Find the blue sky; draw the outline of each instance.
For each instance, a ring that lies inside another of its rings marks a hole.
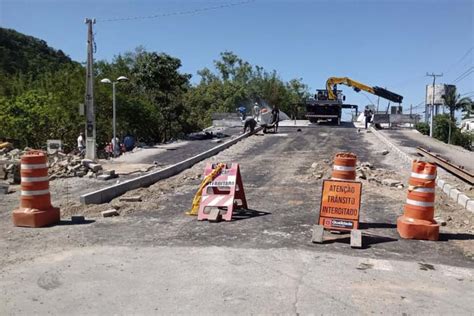
[[[450,83],[473,66],[474,27],[473,23],[474,1],[448,0],[435,1],[431,0],[397,1],[374,0],[354,1],[345,0],[327,1],[280,1],[258,0],[236,6],[194,14],[114,22],[102,21],[109,18],[143,16],[206,8],[240,1],[187,1],[117,0],[0,0],[0,25],[43,39],[51,46],[62,50],[76,61],[84,61],[86,57],[86,33],[85,16],[99,19],[95,26],[97,49],[96,58],[111,60],[113,56],[141,45],[151,51],[163,51],[182,60],[182,71],[193,74],[195,82],[198,78],[196,71],[205,67],[212,67],[220,52],[230,50],[251,63],[269,70],[276,69],[283,79],[302,78],[313,90],[324,87],[326,79],[331,76],[347,76],[367,84],[386,87],[404,96],[404,107],[424,101],[425,87],[432,79],[425,76],[426,72],[445,73],[440,83]],[[347,102],[362,105],[368,104],[367,97],[344,86]],[[474,73],[457,82],[459,93],[474,93]],[[374,103],[377,97],[367,95]],[[387,106],[386,101],[382,101],[381,106]]]

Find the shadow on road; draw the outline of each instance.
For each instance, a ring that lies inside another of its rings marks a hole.
[[[383,236],[372,234],[369,235],[365,233],[363,233],[362,240],[362,247],[358,249],[367,249],[371,248],[372,245],[389,242],[398,241],[398,239],[386,236]],[[350,237],[349,232],[345,233],[346,232],[342,232],[339,237],[332,237],[338,235],[329,235],[333,238],[332,239],[328,239],[324,241],[324,244],[341,243],[350,244]]]
[[[392,228],[390,229],[396,228],[396,224],[388,223],[368,223],[360,222],[359,224],[359,228],[361,229],[380,228]]]
[[[439,238],[440,241],[459,240],[474,240],[474,234],[462,233],[457,234],[453,233],[440,233]]]
[[[59,226],[78,225],[82,225],[94,223],[96,221],[94,220],[86,220],[88,219],[81,221],[64,220],[60,220],[60,222],[56,225]]]
[[[272,214],[269,212],[267,212],[250,209],[237,209],[237,210],[233,212],[232,221],[236,221],[241,220],[253,218],[255,217],[259,217]]]

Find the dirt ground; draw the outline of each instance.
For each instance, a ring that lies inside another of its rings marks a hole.
[[[448,225],[441,227],[441,243],[400,240],[396,231],[396,218],[402,214],[408,173],[394,154],[381,155],[384,148],[371,133],[358,132],[350,126],[336,127],[321,126],[317,128],[304,128],[299,132],[294,128],[283,129],[277,134],[256,135],[237,144],[215,156],[198,164],[174,177],[161,181],[149,187],[128,192],[124,196],[140,195],[143,202],[124,202],[117,198],[106,204],[84,206],[75,201],[62,205],[63,224],[55,227],[35,230],[12,227],[9,220],[10,210],[2,208],[0,226],[5,256],[0,261],[2,265],[33,257],[44,249],[25,246],[26,241],[38,238],[46,242],[43,247],[58,249],[107,243],[132,244],[139,243],[193,245],[199,236],[211,240],[211,244],[218,244],[214,239],[220,235],[224,244],[234,245],[237,239],[240,246],[249,245],[256,247],[308,247],[311,236],[311,226],[316,222],[322,181],[329,177],[332,157],[339,151],[351,151],[357,154],[360,162],[370,162],[380,178],[389,178],[398,180],[405,184],[404,188],[388,187],[374,181],[361,180],[363,184],[361,220],[367,247],[360,254],[375,256],[411,257],[465,266],[467,258],[473,259],[474,250],[473,235],[473,215],[455,206],[442,192],[437,192],[436,209],[437,215],[445,219]],[[228,161],[240,162],[245,188],[251,211],[242,216],[245,220],[217,224],[210,232],[206,222],[196,222],[196,218],[184,214],[191,206],[192,198],[200,183],[205,163]],[[325,250],[347,252],[348,235],[334,236],[329,235],[330,242],[320,247]],[[69,225],[69,217],[74,214],[86,215],[89,225]],[[116,208],[121,216],[110,218],[101,218],[100,211]],[[14,252],[18,248],[28,248],[27,252]]]
[[[120,197],[115,199],[108,204],[84,206],[74,203],[70,204],[63,211],[64,217],[76,214],[82,214],[92,218],[100,217],[100,212],[113,208],[118,210],[121,216],[133,215],[138,209],[148,211],[156,211],[156,206],[160,207],[162,203],[173,199],[173,195],[182,195],[194,192],[199,185],[202,178],[202,172],[206,162],[202,162],[178,175],[155,184],[147,188],[142,188],[128,192],[125,196],[141,196],[143,202],[126,202],[120,201]],[[369,162],[372,166],[371,174],[376,175],[377,181],[358,178],[363,184],[363,195],[377,195],[390,197],[398,201],[403,201],[406,197],[408,184],[409,172],[395,154],[384,155],[377,138],[365,131],[359,134],[367,143],[369,152],[374,153],[370,160],[358,161],[358,165]],[[461,209],[445,194],[437,187],[436,196],[435,219],[443,223],[442,231],[446,233],[467,234],[474,234],[474,214]],[[295,183],[303,182],[320,188],[323,179],[331,178],[332,156],[327,154],[323,159],[317,160],[297,174],[292,176]],[[280,137],[288,137],[287,133],[272,135],[265,135],[261,134],[250,141],[241,142],[224,152],[219,159],[213,157],[210,161],[231,161],[232,157],[239,156],[239,153],[246,152],[263,145],[265,138]],[[474,242],[468,239],[454,240],[455,245],[461,248],[467,256],[474,257]],[[398,180],[403,184],[403,188],[390,187],[381,183],[382,179],[391,179]],[[288,200],[288,206],[304,204],[303,200]],[[253,184],[246,184],[246,188],[253,188]],[[399,213],[403,212],[402,206]]]

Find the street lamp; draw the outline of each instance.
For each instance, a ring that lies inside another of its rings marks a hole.
[[[124,76],[120,76],[113,83],[110,79],[106,78],[105,78],[99,81],[102,83],[108,84],[112,84],[113,102],[113,140],[112,144],[113,156],[116,157],[116,148],[117,144],[116,139],[116,96],[115,98],[116,92],[115,85],[120,82],[128,81],[129,79],[128,78]]]

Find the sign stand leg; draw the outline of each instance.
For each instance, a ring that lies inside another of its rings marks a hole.
[[[362,235],[360,230],[353,229],[351,232],[350,244],[351,248],[362,248]]]
[[[218,222],[221,218],[220,210],[217,208],[212,208],[209,214],[208,221]]]
[[[315,225],[313,226],[312,241],[314,243],[323,243],[324,237],[324,227],[321,225]]]

